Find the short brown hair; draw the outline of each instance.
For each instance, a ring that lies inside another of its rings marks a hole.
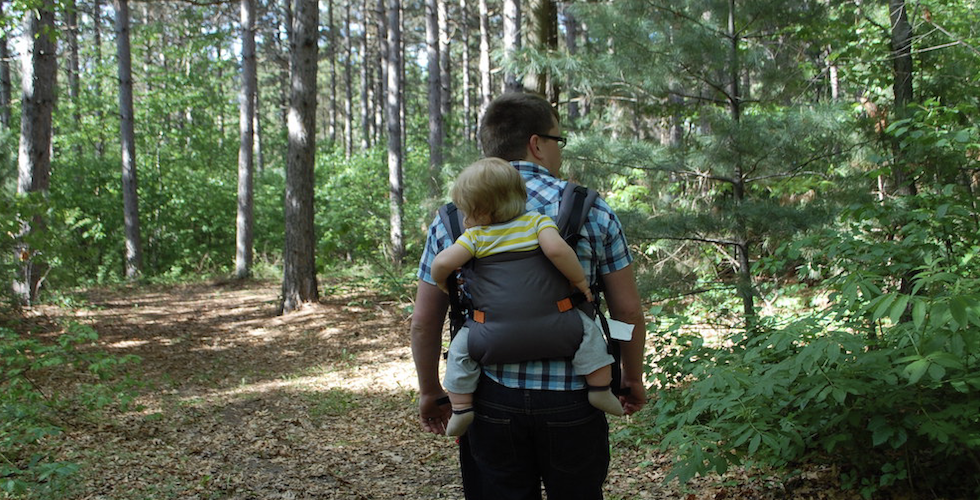
[[[516,168],[504,160],[495,157],[478,160],[463,170],[456,179],[451,191],[452,200],[466,216],[489,216],[491,223],[506,222],[524,213],[527,196],[524,180]]]
[[[547,134],[553,126],[560,123],[560,118],[556,109],[544,98],[536,94],[515,92],[501,95],[490,103],[480,124],[479,135],[484,155],[488,157],[498,157],[508,161],[523,160],[527,153],[527,142],[533,134]]]

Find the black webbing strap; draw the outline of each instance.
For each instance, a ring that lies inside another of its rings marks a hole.
[[[462,327],[465,324],[467,307],[463,303],[457,280],[456,272],[452,272],[447,278],[446,286],[448,291],[450,306],[449,310],[450,332],[451,340]],[[439,208],[439,215],[448,231],[453,242],[462,234],[463,230],[462,214],[454,204],[450,202]]]

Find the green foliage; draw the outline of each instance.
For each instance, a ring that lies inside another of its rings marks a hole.
[[[674,451],[678,458],[673,474],[683,480],[712,471],[721,473],[736,465],[752,465],[777,472],[793,470],[798,464],[828,462],[840,466],[842,483],[870,497],[875,491],[899,485],[927,489],[980,492],[980,484],[962,479],[976,476],[975,456],[980,450],[980,338],[975,333],[980,323],[980,239],[970,194],[951,186],[888,203],[858,204],[843,212],[839,227],[817,231],[782,246],[771,259],[806,260],[799,277],[806,279],[822,278],[831,291],[825,309],[780,320],[770,316],[756,332],[732,334],[724,343],[706,344],[701,337],[683,333],[687,318],[680,317],[657,332],[667,341],[653,377],[666,389],[655,405],[652,432],[662,436],[661,446]]]
[[[79,469],[75,464],[59,460],[54,451],[46,448],[44,441],[46,437],[61,434],[75,419],[110,406],[126,409],[132,400],[131,380],[117,380],[115,376],[124,365],[138,361],[134,356],[113,357],[103,353],[91,351],[89,347],[99,337],[90,327],[76,323],[65,324],[65,331],[50,343],[32,336],[20,335],[9,329],[0,327],[0,492],[0,496],[9,495],[28,498],[53,498],[69,487],[69,477]],[[44,388],[44,380],[76,379],[74,387]]]

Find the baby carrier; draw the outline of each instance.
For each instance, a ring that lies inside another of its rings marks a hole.
[[[456,273],[451,274],[447,281],[450,299],[450,331],[451,339],[464,325],[470,328],[468,347],[470,357],[482,364],[516,363],[530,360],[572,357],[582,339],[582,323],[576,307],[592,318],[599,316],[609,349],[616,361],[613,365],[613,388],[618,390],[620,377],[620,351],[618,341],[611,338],[604,317],[599,310],[601,299],[601,278],[596,271],[590,286],[594,302],[588,302],[583,294],[573,289],[561,272],[538,250],[523,252],[508,252],[471,260],[463,269],[460,276],[465,284],[465,290],[458,285]],[[580,232],[598,195],[596,191],[568,181],[563,191],[556,223],[564,240],[574,249],[582,237]],[[463,233],[462,215],[452,202],[440,207],[439,215],[454,242]]]

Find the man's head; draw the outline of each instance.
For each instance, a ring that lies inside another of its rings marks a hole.
[[[558,176],[561,164],[561,148],[564,144],[561,134],[559,115],[553,106],[546,100],[538,95],[525,93],[506,93],[493,100],[490,104],[482,120],[479,133],[484,155],[488,157],[498,157],[509,161],[520,160],[530,161],[542,165],[554,175]]]
[[[464,222],[466,226],[483,225],[508,221],[524,213],[527,196],[525,184],[519,172],[507,162],[499,158],[484,158],[472,164],[463,170],[457,178],[451,191],[452,200],[465,216]]]

